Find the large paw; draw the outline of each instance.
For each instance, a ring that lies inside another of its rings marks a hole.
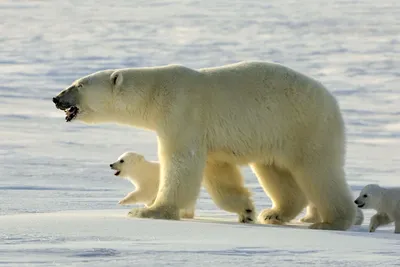
[[[280,212],[274,209],[265,209],[260,213],[258,217],[258,221],[262,224],[274,224],[281,225],[287,222],[288,220],[285,219]]]
[[[181,218],[192,219],[194,218],[194,212],[190,210],[181,210],[180,212],[180,216]]]
[[[299,222],[310,223],[315,223],[320,222],[320,221],[319,217],[312,215],[307,215],[299,220],[301,221]]]
[[[319,214],[317,209],[314,205],[310,203],[307,207],[307,211],[305,216],[299,220],[301,221],[299,222],[310,223],[315,223],[320,222],[322,221]]]
[[[129,217],[144,218],[162,219],[171,220],[178,220],[180,219],[179,214],[179,209],[168,206],[169,207],[163,206],[158,206],[160,207],[150,208],[136,208],[131,210],[128,214]]]
[[[315,223],[309,226],[309,229],[329,230],[344,231],[348,229],[353,224],[349,221],[337,221],[333,223],[321,222]]]
[[[239,214],[239,218],[238,218],[240,223],[254,223],[255,221],[255,213],[253,209],[246,209],[243,214]]]
[[[309,229],[313,229],[326,230],[333,230],[332,228],[332,224],[328,223],[318,222],[319,223],[315,223],[309,226]]]

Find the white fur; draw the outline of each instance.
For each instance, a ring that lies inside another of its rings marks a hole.
[[[369,227],[369,232],[374,232],[378,226],[388,224],[394,222],[395,224],[395,233],[400,233],[400,188],[383,188],[376,184],[369,184],[363,188],[355,202],[360,208],[365,209],[373,209],[377,211],[377,212],[371,219]]]
[[[109,166],[114,170],[119,171],[118,176],[128,179],[135,187],[135,190],[126,195],[123,199],[119,201],[119,204],[123,205],[139,203],[143,203],[147,206],[150,206],[156,198],[159,186],[159,163],[147,161],[143,155],[133,152],[125,152],[113,163]],[[193,207],[181,210],[181,217],[188,218],[193,218],[195,207]]]
[[[303,222],[308,223],[312,223],[321,222],[321,219],[317,209],[313,204],[309,204],[307,207],[307,211],[305,217],[301,218],[300,221]],[[354,225],[360,225],[363,223],[364,219],[364,215],[361,209],[357,208],[356,213],[355,222],[354,220]]]
[[[321,83],[285,66],[266,62],[243,62],[226,66],[196,70],[177,65],[100,71],[75,81],[73,85],[80,84],[79,90],[65,89],[56,99],[64,103],[67,98],[80,109],[76,119],[88,123],[113,122],[151,130],[157,132],[161,179],[157,198],[151,207],[131,210],[130,216],[148,218],[179,219],[179,209],[189,207],[194,204],[198,196],[202,181],[216,204],[227,211],[236,212],[242,217],[254,211],[254,206],[238,166],[246,164],[250,165],[267,195],[272,199],[273,207],[261,212],[262,223],[285,223],[296,217],[309,202],[316,206],[322,221],[309,226],[314,229],[347,230],[353,223],[356,211],[345,177],[344,169],[345,153],[345,135],[343,119],[336,99]]]

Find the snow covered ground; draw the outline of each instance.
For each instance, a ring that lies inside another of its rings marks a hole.
[[[268,60],[282,63],[319,79],[338,97],[345,119],[348,133],[347,177],[355,196],[365,184],[373,182],[386,186],[400,186],[400,3],[396,0],[375,1],[331,0],[321,1],[263,0],[233,1],[224,0],[92,1],[10,1],[0,1],[0,265],[9,266],[167,266],[377,266],[400,266],[400,236],[393,234],[393,225],[381,228],[374,234],[366,232],[372,211],[366,211],[364,224],[345,232],[309,230],[299,224],[285,227],[236,224],[236,217],[217,208],[203,189],[197,207],[196,220],[180,222],[132,219],[125,217],[130,207],[122,207],[116,204],[132,187],[128,181],[115,178],[108,165],[126,150],[133,150],[143,154],[150,160],[157,160],[155,134],[137,129],[113,125],[89,125],[64,123],[63,113],[55,109],[51,98],[76,78],[100,69],[160,65],[177,63],[196,68],[215,66],[245,60]],[[247,183],[254,193],[258,211],[272,205],[249,169],[243,168]]]

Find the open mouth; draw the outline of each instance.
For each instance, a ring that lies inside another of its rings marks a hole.
[[[55,104],[57,109],[62,110],[65,112],[66,116],[65,115],[65,120],[68,122],[72,120],[77,116],[79,112],[79,108],[76,106],[64,101],[59,100],[57,97],[54,97],[53,99],[53,103]]]
[[[114,165],[115,164],[110,164],[110,168],[113,170],[115,170],[115,171],[114,175],[117,176],[119,176],[121,172],[121,171],[117,169]]]
[[[69,122],[74,119],[77,115],[79,111],[79,110],[76,106],[73,106],[69,107],[70,108],[64,110],[66,114],[65,120],[68,122]]]
[[[361,204],[359,204],[358,207],[361,208],[365,206],[365,203]]]

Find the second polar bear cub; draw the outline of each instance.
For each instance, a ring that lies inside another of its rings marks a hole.
[[[128,179],[137,189],[126,195],[123,199],[119,201],[119,204],[123,205],[139,203],[143,203],[147,206],[151,206],[157,196],[159,185],[159,176],[160,168],[158,163],[147,161],[143,155],[128,151],[119,156],[118,160],[110,165],[111,169],[116,170],[115,175]],[[181,217],[186,218],[194,218],[194,207],[180,210]]]
[[[369,228],[369,232],[374,232],[377,228],[382,225],[386,225],[392,222],[396,223],[395,224],[395,233],[400,233],[400,188],[383,188],[376,184],[369,184],[363,188],[355,202],[359,208],[366,209],[373,209],[377,211],[375,215],[371,217]]]

